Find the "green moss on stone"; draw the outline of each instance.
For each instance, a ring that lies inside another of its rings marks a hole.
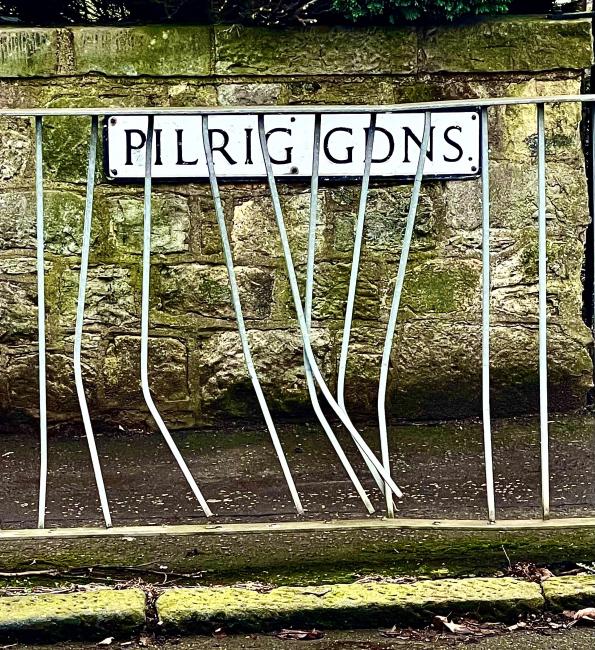
[[[462,264],[453,260],[447,260],[443,262],[433,261],[411,270],[406,277],[402,301],[403,306],[407,306],[418,315],[424,315],[430,313],[449,313],[457,311],[464,311],[474,295],[479,295],[480,268],[472,264]]]
[[[535,71],[565,69],[588,69],[592,63],[591,25],[589,20],[563,21],[550,21],[540,18],[512,18],[481,21],[470,25],[450,26],[433,29],[420,38],[420,67],[422,72],[476,72]]]
[[[221,26],[215,28],[215,73],[228,75],[274,74],[301,75],[309,74],[338,75],[363,73],[368,74],[406,74],[414,72],[416,64],[416,35],[414,29],[359,29],[318,27],[302,29],[230,28]]]
[[[323,589],[283,587],[264,593],[235,588],[185,589],[167,592],[158,599],[157,606],[160,619],[167,631],[191,631],[208,632],[221,625],[236,631],[253,631],[290,626],[301,626],[331,628],[358,627],[373,627],[385,624],[388,619],[395,625],[407,625],[427,622],[435,614],[469,614],[491,620],[513,620],[518,614],[539,610],[544,603],[539,585],[508,578],[496,579],[441,580],[403,584],[383,583],[334,585]]]
[[[144,26],[140,27],[117,28],[113,27],[102,28],[94,27],[72,29],[74,46],[75,68],[77,73],[99,72],[110,75],[120,75],[135,76],[141,75],[164,76],[207,76],[211,70],[211,31],[209,27],[193,26]]]
[[[42,28],[4,28],[0,29],[0,77],[20,77],[53,76],[57,71],[58,30]]]
[[[585,575],[581,576],[568,576],[551,578],[543,583],[543,591],[548,607],[557,610],[563,610],[565,609],[576,610],[589,606],[593,606],[595,599],[595,575]]]
[[[294,104],[298,103],[311,104],[390,104],[394,102],[394,80],[371,78],[362,75],[345,81],[341,79],[337,80],[309,80],[295,81],[283,86],[279,103]]]
[[[383,524],[372,519],[366,522],[367,528],[350,527],[347,521],[344,529],[334,530],[322,523],[316,531],[300,532],[300,522],[295,523],[296,530],[282,531],[266,526],[250,532],[225,532],[220,525],[209,529],[208,533],[131,536],[129,532],[101,537],[94,537],[0,540],[0,562],[6,571],[28,570],[33,556],[41,567],[47,560],[53,568],[78,568],[97,564],[138,565],[152,569],[164,564],[173,572],[201,574],[200,584],[231,584],[236,582],[259,581],[280,585],[346,582],[365,575],[416,576],[426,577],[447,571],[449,577],[470,576],[489,576],[505,570],[508,565],[503,546],[512,563],[526,561],[547,564],[575,561],[589,562],[594,559],[595,529],[591,527],[509,530],[497,526],[481,530],[444,530],[438,525],[418,530],[398,526],[380,528]],[[119,453],[132,453],[123,441]],[[148,573],[146,580],[155,579]]]
[[[82,183],[86,181],[90,133],[90,119],[83,117],[53,117],[44,119],[44,170],[47,180]]]
[[[85,199],[83,195],[72,191],[59,191],[52,190],[44,192],[45,208],[45,238],[46,248],[49,252],[62,256],[80,255],[82,244],[83,219],[85,206]]]
[[[143,592],[138,589],[115,590],[103,589],[94,591],[61,595],[57,594],[41,594],[0,598],[0,634],[3,640],[31,640],[47,642],[69,639],[99,640],[108,635],[128,636],[141,630],[145,622],[145,598]]]

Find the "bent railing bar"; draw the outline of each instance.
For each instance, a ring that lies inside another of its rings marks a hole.
[[[431,129],[431,113],[426,112],[424,118],[424,130],[410,202],[405,231],[400,257],[387,328],[381,364],[377,406],[382,460],[385,471],[390,474],[390,461],[386,417],[386,397],[390,359],[407,264],[419,199],[430,135]],[[394,517],[394,504],[387,489],[385,493],[388,517]]]
[[[143,238],[142,281],[141,316],[141,348],[140,352],[141,370],[141,383],[143,395],[150,412],[158,426],[171,452],[178,464],[193,493],[207,517],[213,516],[211,511],[186,463],[180,453],[154,402],[149,388],[148,371],[149,304],[150,277],[151,237],[151,191],[152,183],[151,175],[152,149],[154,130],[154,118],[152,114],[148,118],[148,124],[145,154],[144,203]]]
[[[312,171],[312,176],[310,194],[310,207],[308,241],[308,249],[306,271],[305,307],[305,317],[309,335],[311,331],[311,326],[313,291],[317,217],[318,207],[319,165],[321,115],[317,112],[315,119]],[[304,364],[308,390],[313,409],[332,446],[340,460],[347,474],[370,515],[375,511],[359,479],[333,431],[320,406],[312,374],[312,370],[306,354],[304,352]]]
[[[88,408],[83,381],[81,362],[82,336],[84,320],[85,302],[91,234],[97,145],[98,125],[98,118],[94,115],[91,119],[91,130],[88,159],[86,197],[83,227],[83,234],[81,256],[81,263],[77,304],[74,345],[74,371],[76,390],[84,426],[102,511],[106,527],[110,528],[112,524],[108,501]]]
[[[488,518],[491,523],[496,521],[493,463],[490,398],[490,306],[491,287],[490,248],[490,189],[488,108],[481,108],[481,159],[482,171],[481,175],[482,193],[482,411],[484,454]]]
[[[230,286],[233,307],[240,337],[245,363],[274,447],[293,501],[298,514],[304,514],[304,510],[281,443],[270,413],[253,361],[243,315],[231,249],[217,180],[215,172],[211,147],[209,139],[208,116],[202,115],[202,137],[209,175],[209,179],[223,250]]]
[[[537,104],[537,113],[538,143],[537,153],[538,171],[538,218],[539,240],[539,377],[540,403],[540,447],[541,469],[541,491],[542,513],[543,519],[548,519],[550,514],[549,457],[548,402],[547,379],[547,257],[546,240],[547,234],[546,211],[546,174],[545,151],[545,131],[544,124],[545,108],[543,104]]]
[[[36,262],[37,284],[38,332],[38,360],[39,394],[40,446],[40,465],[38,515],[38,528],[44,528],[45,522],[48,464],[47,431],[47,404],[46,371],[45,311],[44,252],[44,212],[43,189],[43,128],[42,117],[35,117],[36,164]]]
[[[347,301],[338,370],[337,389],[337,402],[346,413],[344,388],[353,316],[363,237],[373,150],[376,122],[376,114],[371,114],[370,119],[370,125],[367,134],[365,152],[364,165],[355,233]],[[384,493],[385,484],[382,478],[364,454],[362,454],[365,461],[380,490]]]
[[[371,114],[370,119],[370,125],[367,134],[365,153],[364,167],[356,225],[347,301],[339,362],[337,385],[337,400],[340,406],[345,410],[345,402],[344,389],[346,369],[353,315],[363,236],[371,167],[376,121],[376,114]]]
[[[399,499],[403,494],[390,475],[385,470],[382,464],[368,446],[347,415],[335,400],[322,375],[314,356],[306,323],[294,265],[274,175],[266,141],[266,136],[264,126],[264,115],[258,114],[258,121],[259,138],[275,215],[284,255],[293,300],[304,348],[305,353],[315,379],[329,405],[347,429],[363,454],[370,460],[382,477],[389,488]]]

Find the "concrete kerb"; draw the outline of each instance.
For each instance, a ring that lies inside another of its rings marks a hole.
[[[43,593],[4,597],[0,598],[0,641],[23,641],[52,642],[66,640],[102,639],[109,636],[129,637],[140,632],[146,624],[145,595],[141,589],[99,589],[90,591],[65,594]]]
[[[344,629],[426,625],[437,615],[468,615],[483,621],[514,621],[524,615],[595,605],[595,575],[552,578],[541,584],[510,578],[482,578],[429,580],[407,583],[376,582],[302,587],[281,587],[265,591],[231,587],[178,588],[166,590],[157,600],[156,607],[160,630],[165,634],[211,633],[219,626],[230,632],[269,631],[291,626],[327,629]],[[47,593],[0,598],[0,641],[30,640],[42,642],[79,639],[98,640],[110,636],[120,639],[130,638],[150,624],[144,594],[140,589],[104,589],[68,594]]]

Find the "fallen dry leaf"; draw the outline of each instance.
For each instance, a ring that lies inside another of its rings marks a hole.
[[[520,622],[518,623],[507,627],[508,631],[515,631],[521,629],[523,629],[527,627],[527,623],[525,622]]]
[[[462,635],[473,635],[477,634],[477,630],[472,629],[465,625],[458,624],[448,620],[448,618],[443,616],[435,616],[433,622],[434,626],[439,630],[443,629],[453,634]]]
[[[576,621],[584,621],[592,623],[595,623],[595,607],[588,607],[590,608],[585,608],[578,611],[574,614],[573,619]]]
[[[325,636],[322,632],[315,629],[309,631],[301,630],[283,629],[275,635],[279,638],[289,640],[314,640],[323,638]]]
[[[508,568],[507,575],[535,582],[542,582],[554,576],[554,574],[548,569],[544,567],[537,567],[534,563],[526,562],[518,562]]]
[[[394,626],[389,630],[381,630],[379,631],[382,636],[404,640],[408,640],[410,636],[406,635],[406,631],[401,630],[397,630],[396,626]]]

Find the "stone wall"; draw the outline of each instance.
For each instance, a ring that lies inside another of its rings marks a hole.
[[[230,104],[389,103],[469,97],[579,94],[592,57],[590,24],[586,21],[559,22],[517,18],[426,31],[387,29],[313,29],[274,31],[231,27],[14,29],[0,30],[0,104],[5,107],[217,106]],[[153,258],[151,304],[150,375],[155,399],[171,428],[193,426],[225,416],[259,417],[241,355],[208,185],[157,185],[154,190]],[[392,415],[405,418],[472,417],[480,412],[481,233],[479,180],[424,184],[395,343],[389,391]],[[492,391],[495,413],[531,412],[537,409],[537,258],[535,110],[530,107],[508,107],[491,113],[493,281]],[[98,172],[83,354],[88,397],[96,425],[144,426],[149,420],[138,385],[142,187],[110,185]],[[589,217],[588,196],[580,136],[581,108],[571,103],[547,110],[550,404],[558,411],[582,406],[591,385],[590,335],[581,318],[583,246]],[[34,156],[32,127],[26,119],[3,118],[0,127],[0,413],[5,429],[17,419],[37,416]],[[223,199],[254,356],[268,398],[276,411],[291,415],[307,408],[301,346],[270,201],[264,184],[224,185]],[[46,119],[45,145],[49,423],[80,422],[73,378],[72,353],[84,202],[88,121],[80,118]],[[361,417],[374,412],[381,350],[410,193],[409,186],[372,185],[370,197],[347,383],[348,403]],[[330,385],[335,382],[359,188],[355,185],[323,187],[318,234],[313,336],[319,360]],[[303,277],[309,200],[306,186],[281,185],[295,258]]]

